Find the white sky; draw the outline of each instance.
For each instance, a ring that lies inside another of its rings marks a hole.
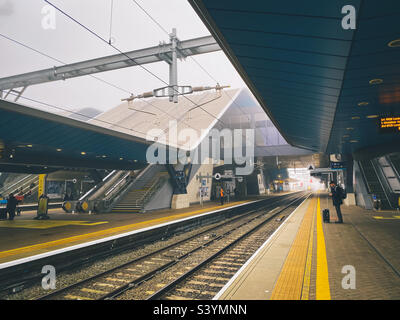
[[[42,20],[44,16],[41,12],[46,3],[41,0],[0,0],[0,33],[23,43],[67,63],[71,63],[118,53],[113,49],[60,13],[56,13],[56,30],[42,29]],[[89,107],[104,111],[119,104],[121,99],[129,95],[87,76],[78,78],[32,86],[25,91],[24,96],[72,110],[77,110]],[[168,42],[168,36],[131,0],[114,0],[112,35],[115,39],[114,45],[121,50],[128,51],[157,45],[162,40]],[[173,27],[177,28],[178,38],[182,40],[209,35],[208,31],[186,0],[138,0],[136,1],[166,29],[170,32]],[[54,4],[107,40],[109,36],[111,0],[51,0]],[[0,37],[0,78],[13,75],[52,67],[60,64]],[[151,90],[165,85],[140,67],[136,66],[119,70],[95,74],[99,77],[136,94]],[[223,52],[218,52],[194,56],[196,60],[218,80],[221,85],[230,85],[234,88],[246,86]],[[178,71],[178,85],[215,85],[214,81],[189,58],[183,62],[179,62]],[[168,82],[168,65],[164,62],[144,65],[150,70]],[[38,106],[20,98],[21,103]],[[59,111],[46,107],[45,110],[58,113]]]

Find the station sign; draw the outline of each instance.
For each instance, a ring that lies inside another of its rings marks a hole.
[[[341,169],[345,168],[345,162],[330,162],[330,165],[331,169]]]
[[[400,114],[399,116],[381,117],[380,116],[379,128],[381,133],[400,133]]]

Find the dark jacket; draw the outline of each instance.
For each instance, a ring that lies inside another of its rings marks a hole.
[[[334,207],[335,206],[340,205],[344,202],[342,201],[343,199],[344,192],[343,190],[340,186],[334,186],[336,187],[331,187],[332,199]]]
[[[7,209],[11,209],[15,210],[16,206],[17,206],[18,200],[13,196],[11,197],[9,197],[7,201]]]

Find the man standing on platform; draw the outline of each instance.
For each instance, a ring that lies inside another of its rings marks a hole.
[[[18,203],[18,201],[11,192],[7,200],[7,211],[9,214],[9,220],[14,220],[16,208]]]
[[[225,196],[224,191],[221,185],[220,193],[220,197],[221,205],[225,204],[224,203],[224,194]]]
[[[333,204],[335,206],[337,214],[338,219],[339,220],[334,223],[343,223],[343,220],[340,205],[344,202],[342,201],[344,194],[344,190],[333,181],[331,181],[330,184],[331,189],[331,193],[329,194],[332,198]]]

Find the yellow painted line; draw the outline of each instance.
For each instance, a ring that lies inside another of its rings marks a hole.
[[[301,297],[301,300],[309,300],[309,295],[311,280],[311,275],[312,261],[313,255],[314,233],[316,209],[316,208],[314,208],[314,211],[311,224],[309,242],[307,256],[305,271],[303,285]]]
[[[309,248],[309,243],[312,220],[316,202],[315,198],[312,198],[309,203],[307,210],[300,225],[299,229],[293,242],[285,262],[271,295],[271,300],[300,300],[301,298],[302,290],[304,279],[308,248]]]
[[[400,219],[400,216],[385,217],[381,216],[373,216],[374,219],[383,220],[395,220]]]
[[[320,199],[318,196],[317,209],[317,264],[316,287],[316,300],[331,300],[328,272],[328,266],[327,262],[325,241],[322,223],[322,217],[320,205]]]
[[[63,226],[74,225],[89,226],[93,226],[108,223],[107,221],[93,222],[89,221],[69,220],[15,220],[11,221],[0,221],[0,227],[9,228],[17,228],[40,229],[45,229]]]
[[[14,255],[53,247],[67,244],[78,241],[85,240],[96,237],[107,236],[111,234],[126,231],[138,229],[143,227],[157,224],[163,222],[171,221],[190,216],[211,211],[218,209],[227,208],[232,206],[249,202],[250,201],[240,201],[232,204],[228,204],[221,206],[217,206],[209,208],[184,213],[155,219],[122,226],[98,231],[86,234],[64,238],[43,243],[23,247],[0,252],[0,258],[2,258]]]

